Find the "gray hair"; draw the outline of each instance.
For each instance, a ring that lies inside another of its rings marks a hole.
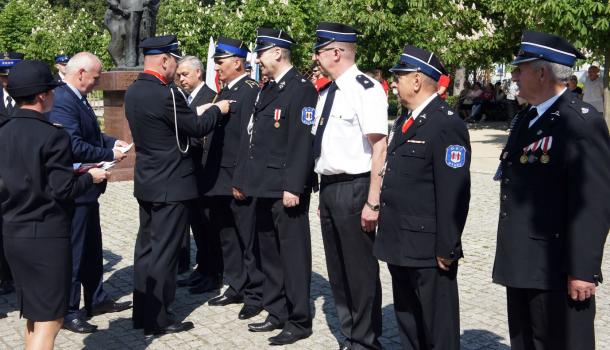
[[[70,75],[76,73],[82,69],[88,72],[92,71],[97,66],[102,66],[102,63],[99,58],[95,55],[89,52],[79,52],[70,59],[66,65],[66,75]]]
[[[199,69],[202,73],[202,77],[204,74],[205,70],[203,65],[200,59],[194,56],[184,56],[178,61],[178,65],[187,64],[191,66],[192,68]]]
[[[281,58],[287,60],[287,61],[291,61],[291,50],[284,48],[280,48],[281,52]]]
[[[537,60],[533,63],[535,68],[540,68],[544,67],[550,72],[554,79],[558,83],[566,83],[569,79],[573,73],[573,68],[556,63],[543,60]]]

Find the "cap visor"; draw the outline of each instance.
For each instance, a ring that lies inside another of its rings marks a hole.
[[[389,69],[389,72],[393,73],[400,72],[414,72],[418,70],[417,66],[416,68],[402,64],[396,64],[395,66]]]
[[[535,57],[530,57],[518,56],[511,62],[511,65],[516,65],[527,62],[528,62],[540,59]]]
[[[183,57],[179,54],[181,53],[171,52],[169,54],[178,59],[180,59]]]

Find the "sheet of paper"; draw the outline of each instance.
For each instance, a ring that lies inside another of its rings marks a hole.
[[[126,153],[133,147],[134,143],[131,143],[130,145],[122,147],[116,147],[116,149],[123,153]]]

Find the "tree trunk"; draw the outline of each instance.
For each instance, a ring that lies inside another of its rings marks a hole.
[[[603,75],[604,89],[604,114],[607,124],[610,129],[610,91],[609,87],[610,83],[610,45],[607,43],[606,45],[604,59],[604,71]]]

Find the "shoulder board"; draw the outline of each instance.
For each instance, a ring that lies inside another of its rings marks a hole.
[[[592,106],[588,104],[581,101],[581,100],[577,98],[573,98],[569,100],[568,106],[575,111],[577,115],[584,119],[587,119],[594,116],[598,114],[597,110]]]
[[[257,82],[253,80],[249,79],[245,80],[246,85],[247,85],[251,88],[258,88],[259,86]]]
[[[373,87],[374,85],[374,83],[368,77],[363,74],[361,74],[356,76],[356,80],[362,85],[365,90]]]

